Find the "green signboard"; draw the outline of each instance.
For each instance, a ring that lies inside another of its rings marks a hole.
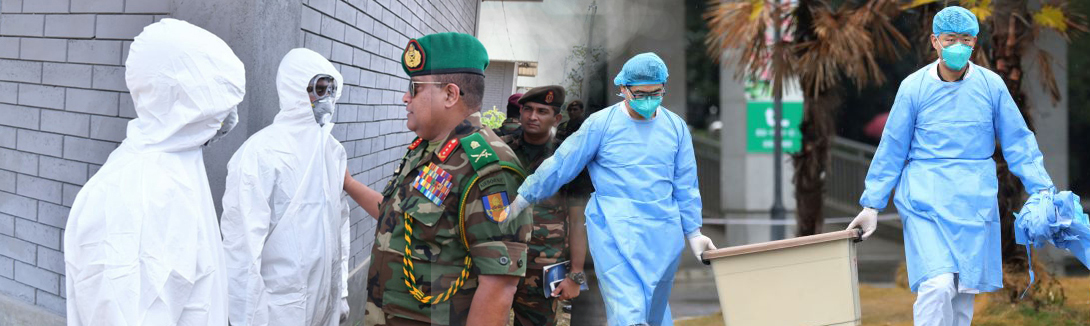
[[[754,153],[772,153],[774,149],[774,118],[773,101],[748,101],[747,106],[747,152]],[[782,146],[785,153],[793,153],[800,150],[802,137],[799,128],[803,115],[803,102],[782,102],[783,116],[781,122]]]

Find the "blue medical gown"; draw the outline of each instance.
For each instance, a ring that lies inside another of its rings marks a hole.
[[[677,115],[661,107],[652,120],[635,120],[628,115],[622,102],[590,116],[577,132],[564,141],[551,158],[547,159],[519,188],[519,194],[531,202],[538,202],[552,195],[563,185],[571,181],[586,167],[595,188],[585,212],[589,244],[601,290],[605,299],[609,324],[625,326],[640,323],[655,325],[673,325],[667,301],[686,235],[698,231],[702,223],[700,198],[691,135],[684,121]]]
[[[963,81],[941,82],[936,75],[936,63],[932,63],[909,76],[901,84],[866,179],[866,189],[859,202],[863,206],[880,210],[885,207],[891,190],[896,186],[895,204],[901,214],[910,287],[915,292],[921,282],[942,273],[958,273],[959,288],[990,292],[1002,288],[1001,243],[997,190],[996,164],[992,159],[997,139],[1010,170],[1020,178],[1028,193],[1055,189],[1043,165],[1043,158],[1033,134],[1028,128],[1001,78],[992,71],[972,64]]]

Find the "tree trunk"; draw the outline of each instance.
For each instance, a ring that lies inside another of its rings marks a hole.
[[[799,151],[791,155],[794,168],[794,175],[792,181],[795,187],[796,211],[796,236],[805,236],[820,233],[824,222],[823,207],[824,187],[825,183],[824,176],[830,160],[829,155],[831,139],[835,134],[836,114],[844,99],[839,90],[826,90],[818,93],[812,85],[813,81],[801,80],[804,100],[804,112],[800,128],[802,145]],[[795,13],[796,25],[795,42],[803,42],[817,38],[814,28],[814,19],[812,11],[824,5],[823,1],[811,0],[800,0]]]
[[[796,236],[805,236],[820,233],[824,223],[823,204],[826,169],[830,163],[831,141],[835,134],[838,109],[843,103],[844,99],[838,90],[828,90],[820,94],[814,94],[804,88],[804,116],[800,126],[802,137],[802,146],[799,152],[792,155],[792,162],[795,169],[793,179],[797,208],[797,225]]]
[[[992,25],[992,50],[991,65],[1003,79],[1014,101],[1018,107],[1030,130],[1034,130],[1032,117],[1022,87],[1024,73],[1022,66],[1024,49],[1032,45],[1033,37],[1031,28],[1016,17],[1022,17],[1028,19],[1030,15],[1025,0],[1000,0],[995,3],[995,14],[990,21]],[[1014,213],[1023,201],[1024,187],[1019,179],[1010,172],[998,143],[993,157],[997,164],[997,173],[999,182],[998,203],[1001,225],[1003,262],[1005,272],[1012,273],[1025,274],[1028,269],[1029,263],[1025,247],[1015,243],[1013,222],[1015,218]],[[1009,300],[1016,302],[1027,284],[1025,277],[1005,277],[1005,284]],[[1024,282],[1011,282],[1015,280]]]

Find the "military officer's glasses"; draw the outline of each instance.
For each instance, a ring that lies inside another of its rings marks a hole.
[[[417,85],[420,84],[441,85],[452,84],[454,83],[442,82],[436,82],[418,81],[414,81],[410,80],[409,83],[408,92],[411,98],[415,98],[417,94]],[[464,96],[464,91],[463,93],[459,87],[459,95]]]

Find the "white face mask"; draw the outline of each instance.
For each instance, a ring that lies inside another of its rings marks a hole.
[[[208,146],[213,143],[222,139],[237,125],[238,121],[238,110],[236,105],[229,113],[222,123],[220,129],[202,146]]]

